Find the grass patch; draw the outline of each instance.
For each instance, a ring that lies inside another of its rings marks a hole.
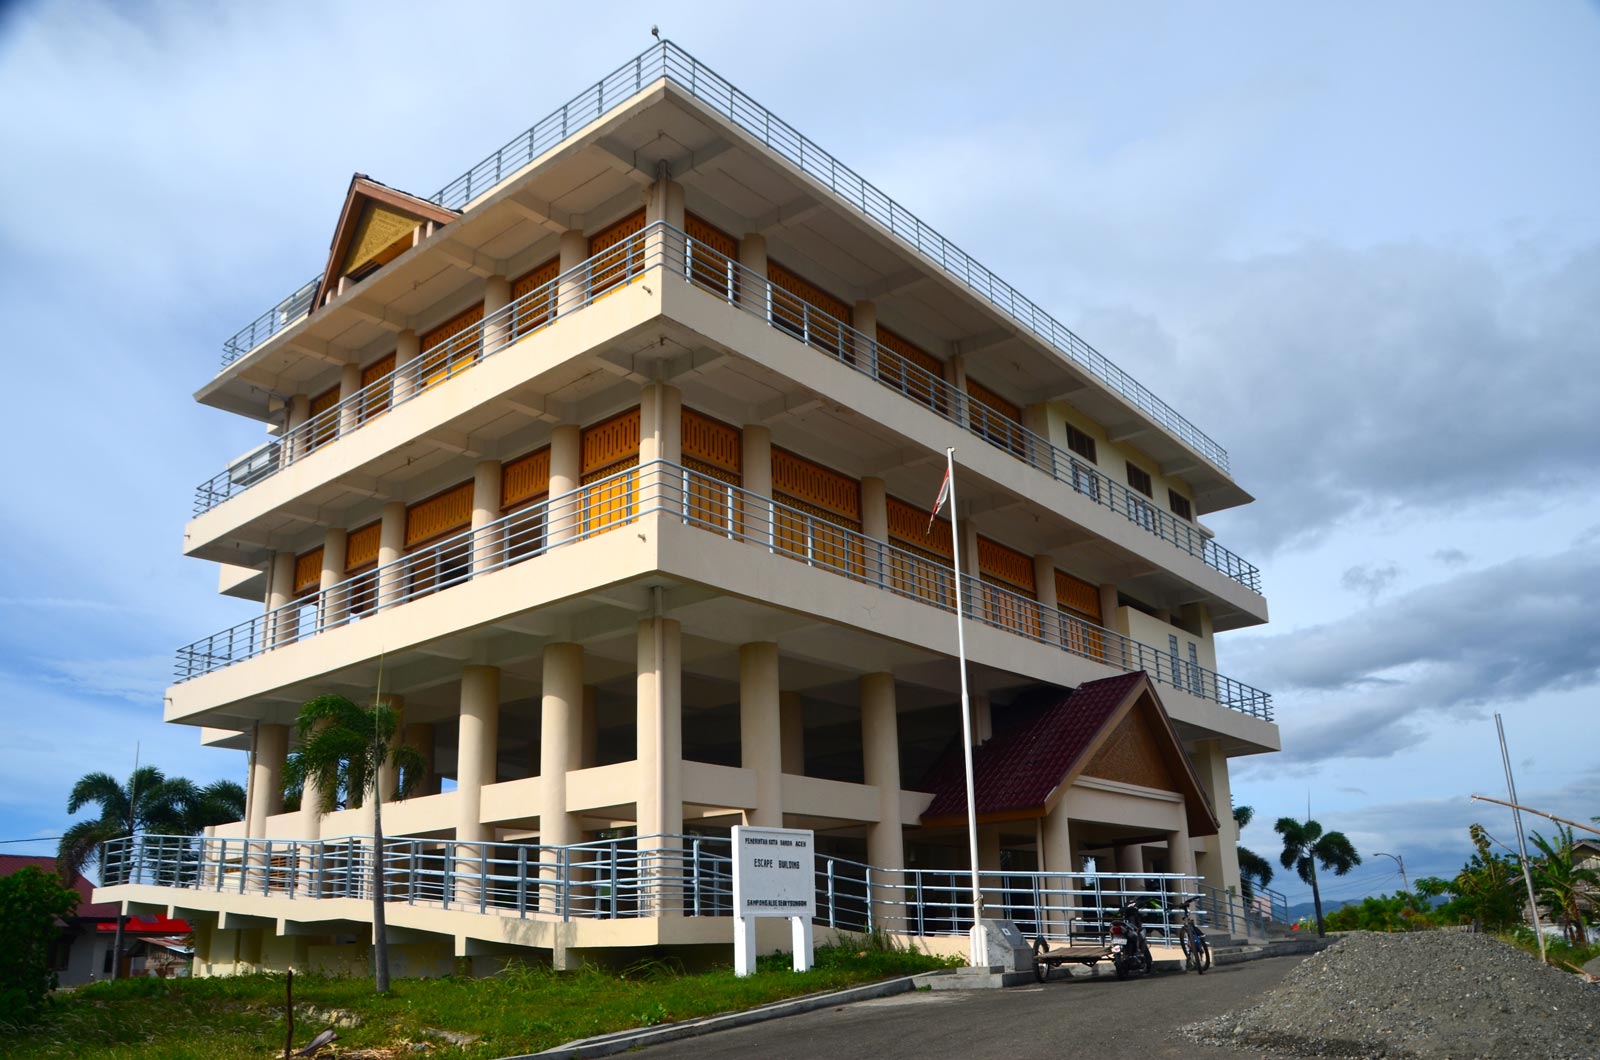
[[[750,1008],[777,1000],[951,966],[948,960],[868,942],[856,945],[818,948],[813,971],[794,974],[786,954],[760,958],[757,974],[740,980],[729,968],[689,976],[670,961],[643,961],[618,974],[589,968],[573,972],[514,966],[495,978],[399,979],[385,998],[374,996],[370,979],[295,976],[296,1006],[311,1005],[322,1013],[343,1009],[360,1019],[360,1026],[339,1029],[339,1050],[394,1050],[395,1057],[410,1056],[409,1043],[429,1041],[430,1053],[471,1060],[539,1050],[582,1037]],[[255,976],[176,980],[139,979],[97,984],[57,997],[38,1026],[22,1029],[0,1025],[0,1054],[12,1060],[246,1060],[283,1055],[282,976]],[[295,1047],[303,1046],[327,1021],[296,1017]],[[459,1047],[427,1035],[428,1028],[481,1036],[475,1043]]]
[[[1573,946],[1565,941],[1546,936],[1546,950],[1548,963],[1563,970],[1579,969],[1587,962],[1600,956],[1600,944]],[[1537,957],[1539,953],[1538,941],[1533,932],[1525,927],[1497,937]]]

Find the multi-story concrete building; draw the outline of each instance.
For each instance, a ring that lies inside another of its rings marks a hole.
[[[152,839],[108,897],[172,908],[196,924],[199,971],[338,960],[364,953],[366,865],[349,837],[371,834],[371,808],[283,811],[281,778],[299,706],[322,693],[387,697],[430,766],[421,794],[384,807],[391,932],[404,972],[479,953],[730,942],[718,844],[738,822],[814,828],[827,865],[828,923],[909,932],[962,931],[959,873],[967,863],[953,610],[952,533],[961,534],[981,842],[988,900],[1025,918],[1053,874],[1096,869],[1191,874],[1219,895],[1238,888],[1228,760],[1279,747],[1267,695],[1215,673],[1214,634],[1267,621],[1256,568],[1221,547],[1197,519],[1252,499],[1230,476],[1226,451],[1156,395],[871,184],[675,46],[663,43],[591,86],[434,195],[420,199],[357,175],[339,212],[325,272],[231,339],[199,402],[266,423],[271,440],[200,486],[183,551],[220,565],[222,593],[265,603],[264,614],[181,649],[164,717],[252,755],[248,818],[176,856]],[[927,514],[954,446],[961,505],[956,523]]]

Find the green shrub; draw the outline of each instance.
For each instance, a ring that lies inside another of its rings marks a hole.
[[[52,950],[61,932],[58,921],[73,914],[80,898],[75,892],[62,886],[55,875],[30,866],[0,879],[0,1021],[20,1027],[35,1023],[57,981],[52,965]]]

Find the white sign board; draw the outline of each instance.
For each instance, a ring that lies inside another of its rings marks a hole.
[[[783,917],[792,920],[795,971],[809,970],[812,959],[811,920],[815,914],[815,863],[814,832],[809,830],[738,826],[732,828],[736,974],[752,975],[755,965],[755,917]]]

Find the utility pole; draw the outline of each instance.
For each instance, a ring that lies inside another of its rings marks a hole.
[[[1372,856],[1381,856],[1388,857],[1396,861],[1402,878],[1403,889],[1409,893],[1409,884],[1403,860],[1403,856],[1381,852],[1375,852]]]
[[[1546,947],[1538,912],[1537,903],[1527,851],[1520,809],[1512,808],[1519,846],[1521,865],[1527,891],[1529,904],[1540,952],[1541,962],[1547,963]],[[1508,788],[1510,804],[1518,804],[1501,715],[1497,713],[1494,715]]]

